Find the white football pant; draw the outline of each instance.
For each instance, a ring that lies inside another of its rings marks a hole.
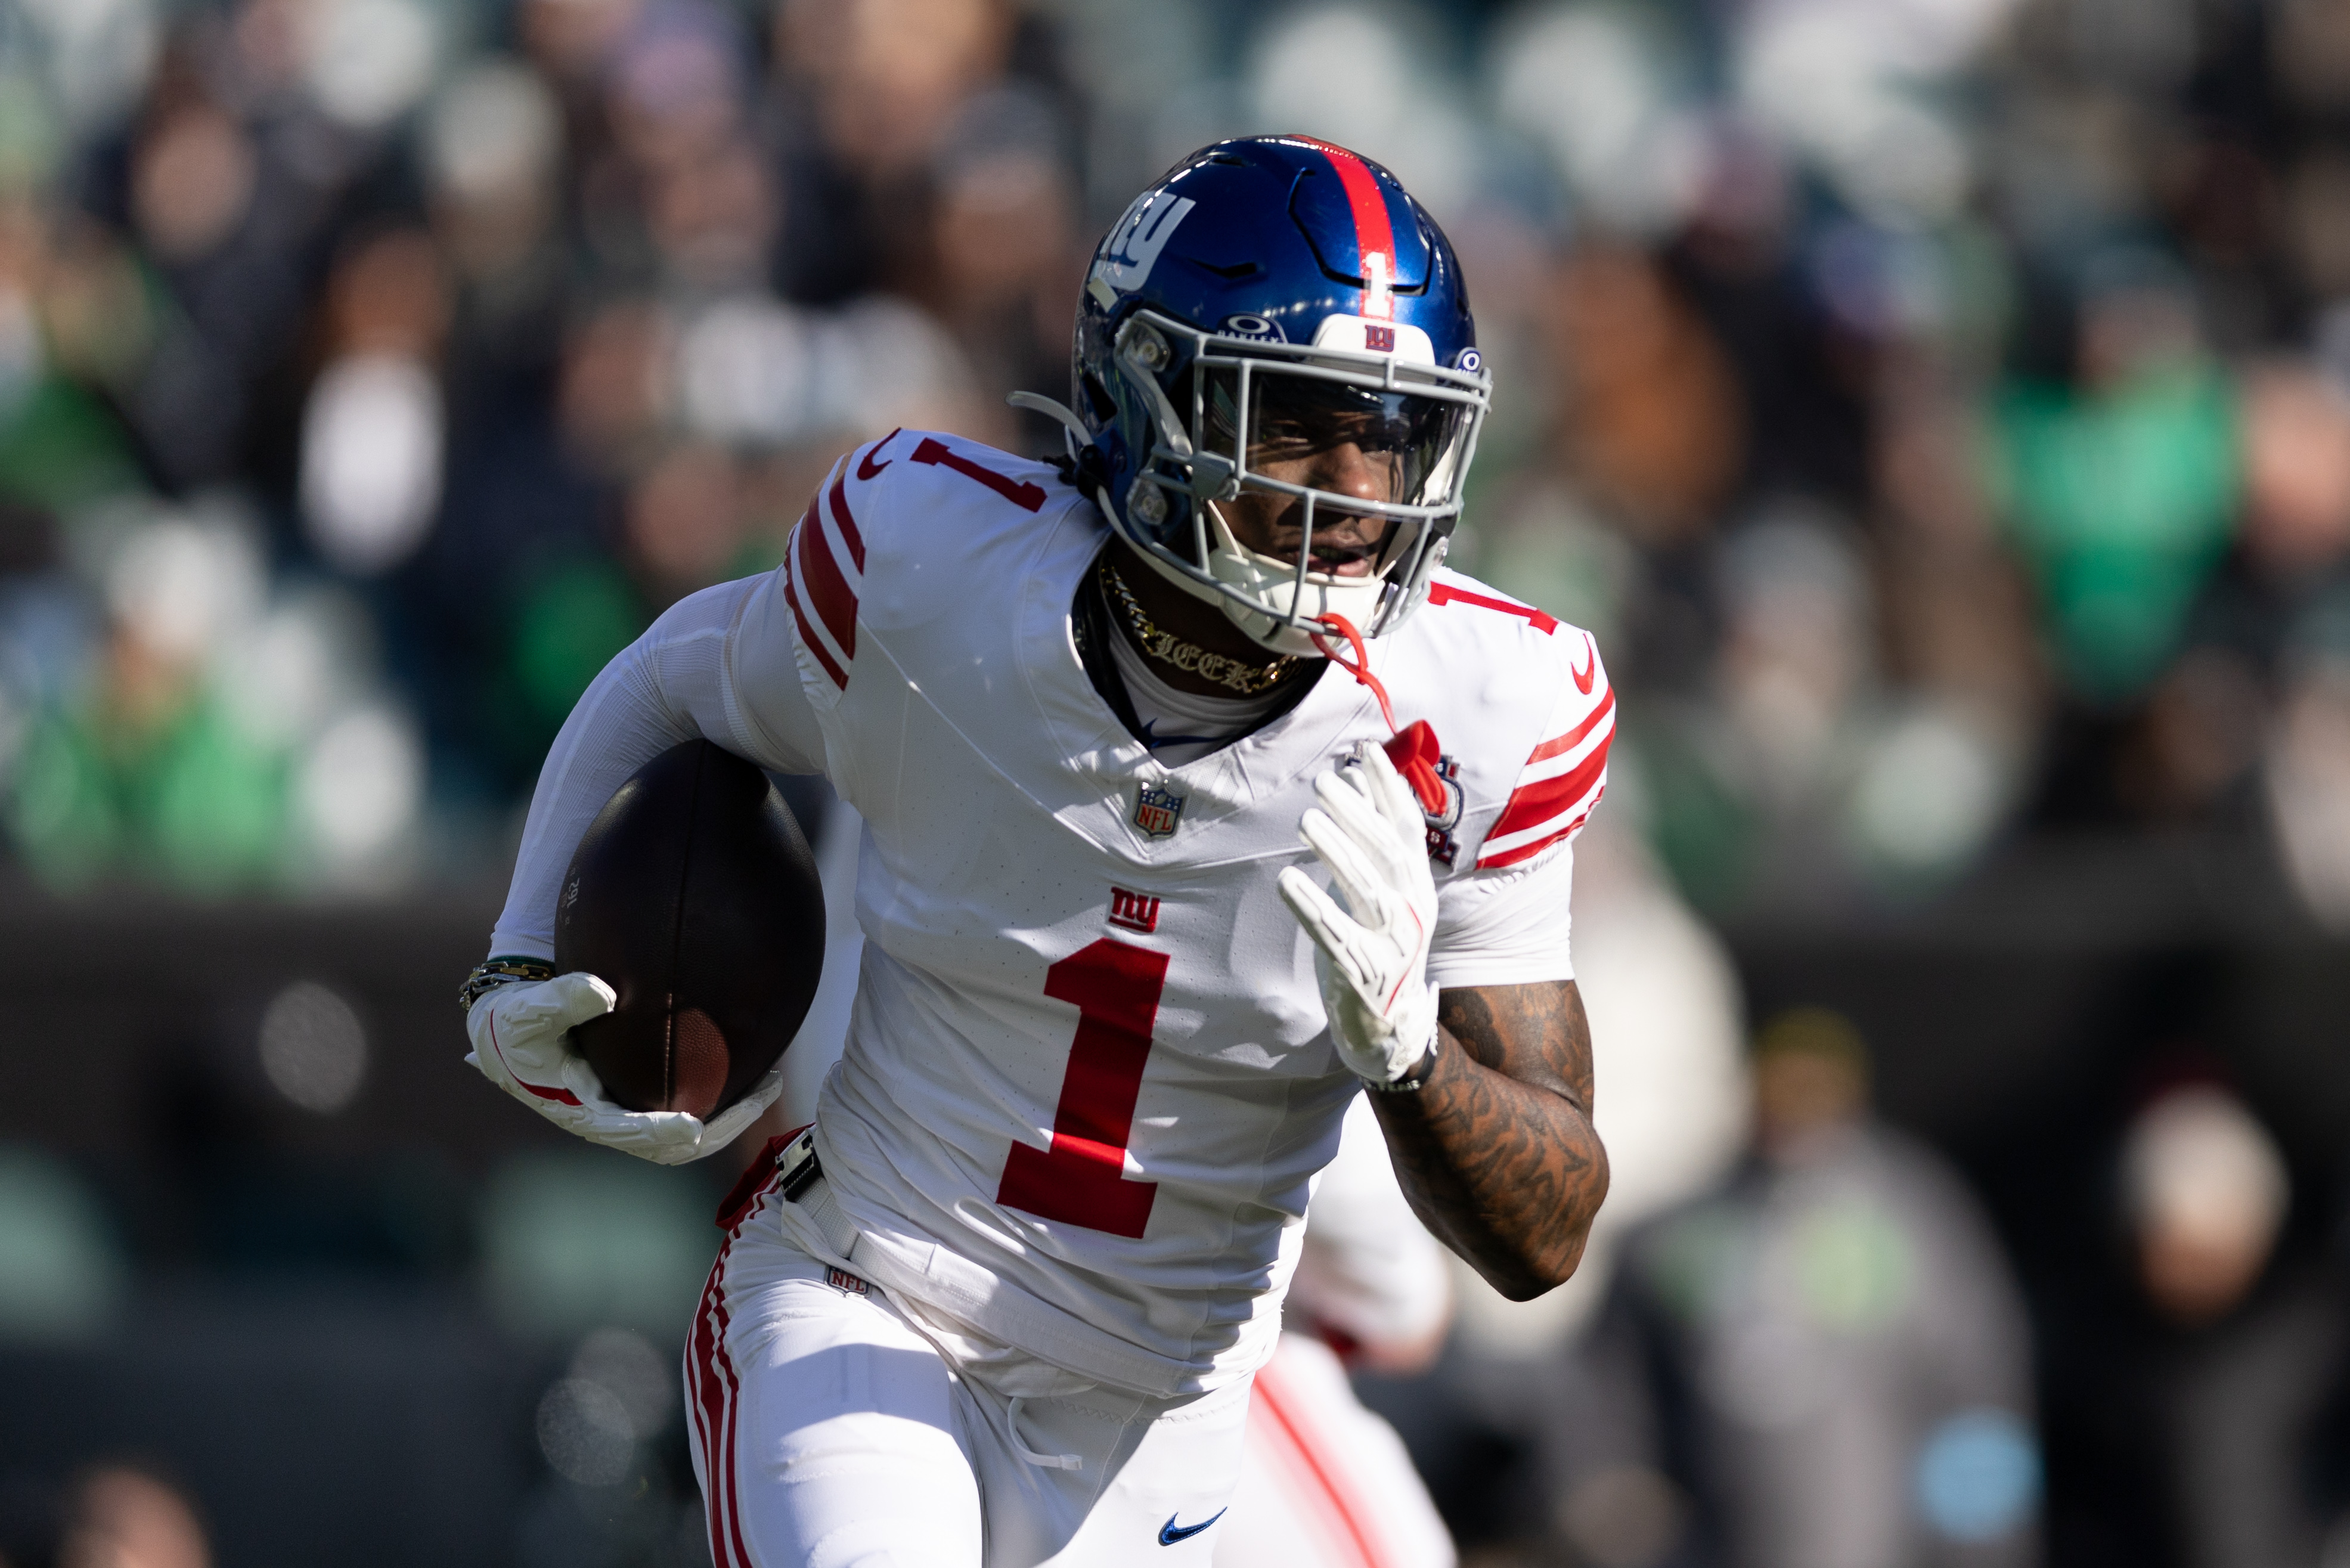
[[[982,1370],[952,1365],[879,1289],[808,1256],[782,1235],[771,1186],[729,1238],[707,1284],[685,1355],[686,1400],[714,1563],[718,1568],[1122,1568],[1140,1563],[1208,1567],[1242,1462],[1250,1395],[1247,1380],[1204,1395],[1161,1398],[1098,1386],[1034,1397],[1007,1397]]]

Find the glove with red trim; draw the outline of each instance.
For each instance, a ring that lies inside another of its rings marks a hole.
[[[567,1037],[572,1027],[612,1011],[618,996],[605,981],[591,973],[569,972],[541,981],[519,981],[494,986],[478,997],[467,1013],[468,1032],[475,1049],[464,1058],[486,1077],[567,1132],[664,1166],[689,1162],[723,1149],[762,1115],[784,1088],[780,1063],[747,1097],[707,1123],[684,1112],[634,1112],[610,1102],[591,1065],[570,1048]]]
[[[1315,943],[1316,971],[1334,1040],[1347,1066],[1377,1087],[1417,1087],[1437,1042],[1438,992],[1425,978],[1438,902],[1428,860],[1425,817],[1418,799],[1381,747],[1364,742],[1343,767],[1322,774],[1314,784],[1319,805],[1304,813],[1299,832],[1328,870],[1342,906],[1295,866],[1283,869],[1277,883],[1284,902]]]

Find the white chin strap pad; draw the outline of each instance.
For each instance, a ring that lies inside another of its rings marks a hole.
[[[1236,626],[1257,643],[1280,655],[1310,656],[1318,653],[1307,632],[1284,624],[1294,594],[1298,592],[1295,566],[1248,549],[1239,544],[1215,505],[1206,507],[1214,537],[1207,566],[1216,580],[1239,595],[1221,597],[1221,604]],[[1307,620],[1334,613],[1366,629],[1379,609],[1388,585],[1384,576],[1341,579],[1326,574],[1309,573],[1305,579],[1297,610]]]

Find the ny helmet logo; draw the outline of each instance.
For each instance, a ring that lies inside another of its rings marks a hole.
[[[1119,290],[1139,289],[1147,280],[1175,229],[1197,203],[1162,189],[1144,192],[1136,198],[1103,245],[1092,269],[1092,277]]]
[[[1132,818],[1134,824],[1148,838],[1170,837],[1176,830],[1187,797],[1170,788],[1144,782],[1139,785],[1137,803]]]

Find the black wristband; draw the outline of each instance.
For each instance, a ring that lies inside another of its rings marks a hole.
[[[1366,1086],[1370,1092],[1387,1094],[1417,1092],[1423,1088],[1436,1068],[1440,1033],[1432,1039],[1427,1051],[1417,1064],[1402,1077],[1384,1084],[1365,1079]]]

